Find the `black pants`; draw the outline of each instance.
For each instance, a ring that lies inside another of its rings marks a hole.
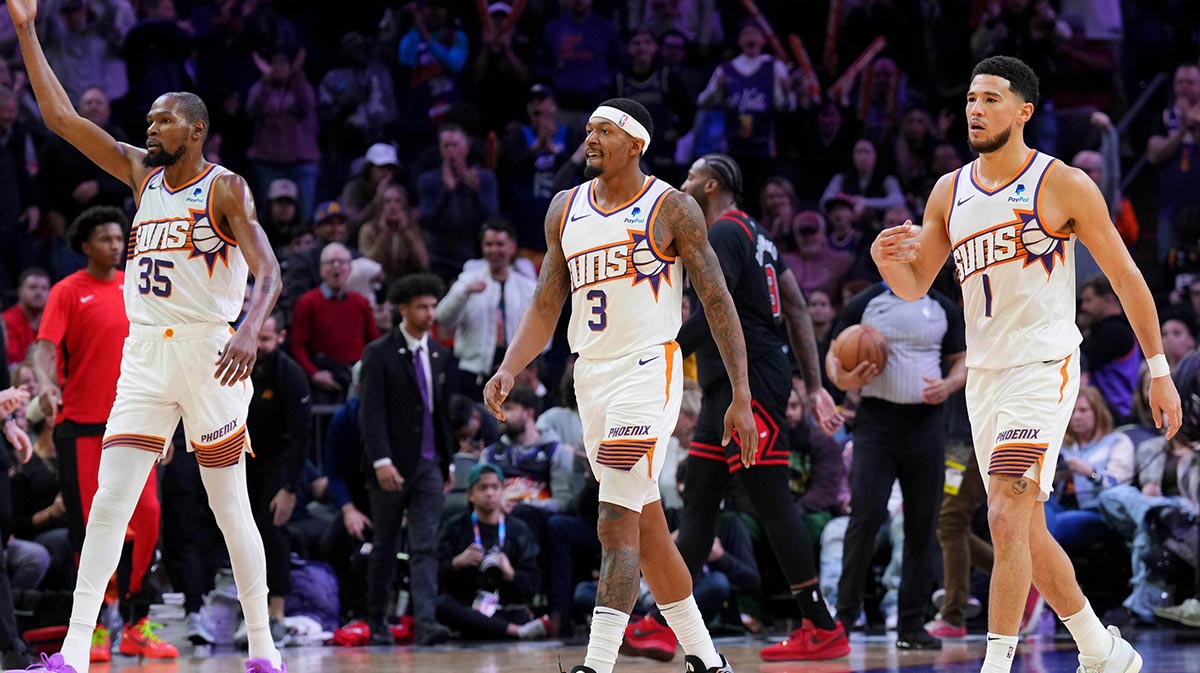
[[[894,481],[899,479],[903,500],[904,526],[904,545],[898,603],[898,632],[909,633],[921,630],[935,579],[933,569],[936,529],[944,478],[945,442],[945,420],[941,407],[921,404],[903,405],[868,397],[863,399],[856,418],[850,482],[851,512],[844,543],[843,568],[838,590],[838,619],[849,628],[858,620],[878,531],[888,518],[887,504]]]
[[[207,494],[202,483],[195,455],[187,451],[177,442],[173,460],[162,468],[160,481],[163,525],[160,540],[164,567],[173,587],[184,594],[186,613],[197,612],[202,607],[204,595],[213,589],[216,568],[228,565],[225,543],[209,506]]]
[[[247,481],[251,510],[263,541],[266,561],[268,597],[286,597],[290,588],[289,574],[291,545],[286,524],[282,526],[274,525],[270,503],[280,489],[286,484],[287,467],[282,456],[246,458]]]
[[[367,611],[372,624],[384,622],[396,563],[396,555],[404,518],[407,513],[407,537],[410,556],[410,584],[412,612],[418,627],[436,622],[438,566],[437,548],[440,519],[443,505],[443,480],[440,465],[421,459],[399,492],[385,491],[372,479],[368,486],[374,527],[372,548],[368,564]]]
[[[468,640],[500,640],[508,638],[507,628],[510,624],[521,625],[529,622],[532,616],[527,608],[522,609],[498,610],[493,616],[489,617],[447,595],[443,594],[437,598],[437,616],[440,622],[461,634],[462,638]]]
[[[339,580],[339,596],[343,622],[366,616],[366,604],[368,565],[368,556],[362,552],[365,542],[352,537],[345,529],[343,515],[340,511],[326,528],[320,539],[321,557],[329,562]],[[363,532],[366,542],[372,541],[372,530],[368,528]],[[369,511],[363,510],[369,516]]]

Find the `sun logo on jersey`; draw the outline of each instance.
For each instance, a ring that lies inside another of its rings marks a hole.
[[[189,216],[192,222],[192,227],[188,237],[191,249],[188,259],[202,257],[207,267],[211,279],[216,263],[219,258],[228,268],[228,254],[229,246],[227,242],[216,230],[208,216],[207,209],[199,210],[189,208]]]
[[[1023,268],[1040,263],[1048,277],[1053,271],[1057,262],[1065,262],[1065,244],[1066,238],[1052,235],[1043,227],[1034,211],[1013,209],[1014,219],[977,233],[955,244],[952,257],[960,284],[973,275],[1000,264],[1021,261]]]
[[[1019,239],[1025,254],[1024,268],[1040,261],[1049,277],[1054,268],[1056,261],[1065,263],[1065,238],[1051,236],[1032,212],[1013,210],[1022,221]]]

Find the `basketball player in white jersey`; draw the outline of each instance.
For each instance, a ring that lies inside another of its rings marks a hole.
[[[670,536],[659,498],[657,479],[664,463],[666,445],[676,424],[682,393],[682,359],[675,339],[681,324],[683,265],[701,300],[734,391],[725,419],[723,445],[737,432],[744,462],[753,462],[759,441],[751,409],[745,344],[735,309],[715,255],[708,242],[704,215],[695,200],[640,170],[640,159],[651,141],[652,121],[644,106],[630,99],[606,100],[592,113],[586,127],[586,176],[592,180],[554,197],[545,220],[547,247],[535,295],[497,372],[484,389],[485,401],[492,413],[503,420],[501,405],[518,373],[537,355],[553,333],[567,294],[573,299],[568,339],[580,357],[575,366],[575,383],[589,461],[600,484],[598,534],[603,549],[600,576],[586,659],[571,673],[611,673],[639,587],[639,568],[661,610],[685,650],[688,670],[697,673],[732,673],[724,657],[716,652],[692,595],[691,575]]]
[[[965,303],[968,377],[966,393],[978,460],[988,492],[988,517],[996,555],[991,583],[987,650],[982,672],[998,673],[1010,671],[1023,606],[1031,581],[1069,629],[1079,649],[1080,673],[1137,673],[1142,659],[1115,627],[1104,628],[1077,584],[1071,562],[1047,530],[1043,502],[1048,499],[1062,439],[1079,389],[1079,333],[1075,325],[1074,243],[1083,242],[1112,283],[1148,360],[1152,378],[1149,401],[1157,425],[1166,421],[1169,438],[1181,424],[1180,401],[1163,352],[1154,302],[1143,278],[1116,232],[1101,193],[1085,173],[1026,146],[1022,133],[1038,102],[1038,79],[1031,69],[1017,58],[997,56],[976,65],[967,97],[968,142],[980,156],[975,162],[941,177],[931,194],[921,228],[908,223],[882,231],[872,245],[872,255],[890,289],[901,298],[916,299],[925,293],[949,254],[953,258]]]
[[[61,652],[49,661],[48,670],[87,673],[90,641],[105,588],[118,563],[127,523],[143,485],[182,417],[189,446],[196,454],[211,506],[227,544],[249,634],[248,673],[285,673],[269,631],[265,561],[262,542],[250,511],[242,453],[250,449],[244,423],[252,391],[248,380],[257,354],[256,337],[279,293],[279,266],[256,218],[252,196],[243,178],[205,160],[202,150],[209,123],[204,102],[191,93],[167,93],[157,99],[148,114],[146,149],[119,142],[78,114],[46,61],[35,31],[36,0],[10,0],[8,4],[39,109],[47,126],[105,170],[131,187],[139,207],[128,242],[124,289],[125,309],[132,325],[123,352],[116,399],[105,431],[97,492],[93,502],[80,559],[70,627]],[[229,326],[240,313],[249,272],[257,278],[251,305],[237,332]]]

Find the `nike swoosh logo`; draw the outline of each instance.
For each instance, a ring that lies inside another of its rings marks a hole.
[[[1000,639],[999,637],[987,636],[987,641],[996,641]]]
[[[973,193],[972,195],[965,198],[957,201],[957,206],[961,206],[968,201],[972,199],[975,195]]]
[[[571,217],[570,220],[572,222],[588,217],[587,213]]]
[[[643,360],[639,360],[639,365],[644,365],[659,358],[661,356],[656,356],[651,358]]]
[[[94,297],[94,295],[89,295],[87,296],[81,297],[80,301],[85,304],[92,300]]]
[[[153,190],[158,189],[158,185],[154,183],[150,183],[148,186],[148,190]]]

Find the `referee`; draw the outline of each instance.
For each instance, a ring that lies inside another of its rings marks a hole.
[[[858,621],[877,533],[887,519],[887,505],[894,481],[899,480],[903,498],[904,526],[903,556],[898,602],[898,649],[941,649],[941,642],[924,631],[925,611],[934,580],[931,567],[944,473],[946,422],[943,405],[948,396],[962,388],[966,382],[964,317],[958,305],[935,290],[912,303],[895,296],[884,283],[877,283],[847,301],[832,333],[834,338],[850,325],[861,324],[877,329],[887,341],[890,352],[884,371],[864,361],[852,372],[843,370],[831,347],[825,366],[832,382],[843,391],[860,389],[862,399],[853,426],[853,453],[850,477],[850,518],[845,536],[842,573],[838,587],[837,614],[847,631]]]

